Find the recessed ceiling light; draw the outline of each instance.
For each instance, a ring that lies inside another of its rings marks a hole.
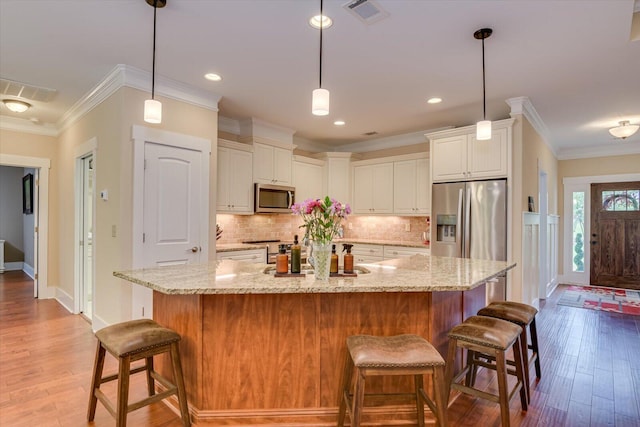
[[[321,16],[322,18],[322,29],[326,29],[332,26],[333,22],[331,18],[325,15],[316,15],[311,18],[310,17],[309,23],[313,28],[320,29],[321,23]]]
[[[4,99],[2,101],[9,110],[16,113],[20,113],[24,112],[30,108],[31,104],[28,103],[23,101],[11,99]]]
[[[219,75],[215,73],[208,73],[204,76],[207,80],[214,81],[221,81],[222,79],[223,78]]]
[[[334,125],[339,126],[344,126],[346,122],[343,120],[336,120],[335,122],[334,120]]]
[[[429,99],[428,98],[427,103],[432,104],[436,104],[442,102],[442,98],[437,97],[433,97]]]

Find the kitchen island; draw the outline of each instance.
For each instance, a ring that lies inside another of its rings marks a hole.
[[[411,332],[425,337],[444,355],[446,351],[448,330],[485,305],[485,282],[514,268],[514,263],[416,255],[412,257],[362,265],[369,272],[353,277],[335,277],[326,282],[315,281],[312,274],[301,278],[277,278],[264,272],[267,264],[253,264],[226,260],[197,265],[174,266],[113,273],[118,277],[154,290],[154,320],[182,334],[181,349],[188,400],[195,421],[203,424],[240,425],[334,425],[336,418],[343,364],[346,356],[345,337],[355,334],[391,335]],[[395,407],[365,411],[365,419],[379,424],[410,425],[415,421],[414,405],[398,403]],[[373,379],[367,387],[368,391],[413,388],[410,378]],[[159,369],[169,375],[167,362],[160,360]]]

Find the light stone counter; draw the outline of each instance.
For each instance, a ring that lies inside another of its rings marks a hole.
[[[316,281],[312,273],[300,278],[278,278],[263,272],[269,265],[223,260],[202,264],[161,267],[119,272],[113,272],[114,276],[165,294],[185,295],[206,294],[259,294],[397,292],[467,291],[475,288],[515,267],[515,263],[507,262],[415,255],[409,258],[396,259],[369,264],[360,264],[371,272],[354,277],[342,277],[330,278],[328,282]]]

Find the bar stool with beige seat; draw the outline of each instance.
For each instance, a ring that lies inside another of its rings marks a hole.
[[[424,404],[428,404],[440,427],[446,427],[446,405],[445,362],[436,349],[425,339],[416,335],[407,334],[387,337],[360,335],[349,336],[346,341],[348,351],[345,367],[337,427],[343,427],[347,408],[350,412],[351,427],[360,427],[365,395],[365,380],[372,376],[403,375],[414,375],[415,391],[411,393],[394,394],[414,397],[416,401],[418,426],[424,427]],[[433,400],[424,392],[423,379],[424,374],[433,374],[434,396]],[[356,376],[353,394],[350,390],[354,367]],[[384,394],[369,394],[365,396],[379,398],[388,396]]]
[[[92,380],[87,418],[90,422],[94,420],[97,400],[101,401],[105,407],[116,419],[116,427],[125,427],[128,413],[135,410],[173,395],[177,395],[183,426],[190,427],[190,421],[178,345],[181,338],[175,331],[162,327],[152,320],[142,319],[120,323],[106,327],[95,333],[98,343]],[[130,374],[146,371],[147,379],[148,397],[133,404],[128,403],[129,384]],[[153,370],[153,356],[169,352],[172,366],[174,384]],[[102,377],[106,350],[119,360],[119,369],[117,374]],[[100,388],[101,384],[118,379],[117,394],[117,402],[115,408]],[[130,363],[145,358],[145,364],[135,369],[131,369]],[[167,389],[161,393],[155,394],[155,379]]]
[[[541,371],[537,333],[535,318],[538,311],[536,308],[526,304],[509,301],[497,301],[478,311],[477,315],[492,317],[508,321],[516,324],[522,328],[520,340],[521,344],[526,387],[528,402],[530,402],[530,389],[529,368],[531,363],[534,361],[537,380],[541,380]],[[528,344],[527,329],[531,339],[531,344]],[[529,357],[528,349],[532,349],[532,355]]]
[[[527,410],[528,404],[526,392],[523,386],[524,378],[520,341],[521,328],[513,323],[499,319],[481,316],[472,316],[449,331],[449,344],[447,360],[446,381],[450,388],[478,397],[499,403],[500,407],[502,427],[509,427],[509,402],[516,392],[520,391],[520,398],[523,412]],[[496,371],[498,383],[498,394],[495,395],[473,387],[469,380],[471,372],[475,372],[477,366],[482,366]],[[455,363],[458,347],[467,350],[467,360],[466,365],[454,378]],[[513,348],[515,369],[508,369],[506,353]],[[510,392],[508,389],[507,374],[515,375],[517,381]],[[464,384],[458,383],[463,377],[467,377]]]

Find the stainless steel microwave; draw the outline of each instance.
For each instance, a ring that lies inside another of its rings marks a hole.
[[[257,213],[291,213],[291,207],[295,202],[295,187],[254,183],[254,211]]]

